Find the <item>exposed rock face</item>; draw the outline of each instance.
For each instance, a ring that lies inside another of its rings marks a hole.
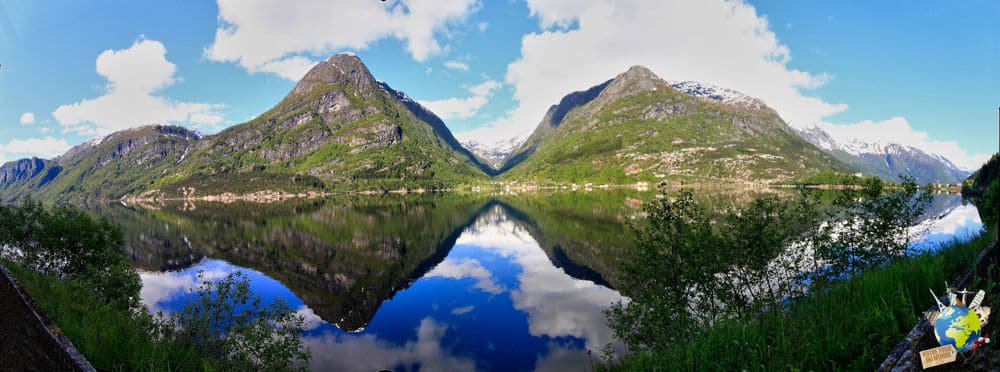
[[[29,159],[22,159],[7,163],[0,167],[0,187],[12,184],[16,182],[23,181],[30,179],[45,171],[50,164],[50,161],[33,157]]]
[[[402,138],[403,132],[401,127],[391,123],[381,122],[372,125],[358,128],[337,138],[338,142],[344,142],[349,144],[351,148],[350,153],[354,154],[359,153],[371,148],[378,147],[387,147],[399,142]]]
[[[327,84],[337,84],[358,87],[360,91],[369,91],[378,84],[367,68],[356,55],[348,53],[341,53],[333,56],[313,67],[291,91],[292,95],[306,94],[319,86]]]

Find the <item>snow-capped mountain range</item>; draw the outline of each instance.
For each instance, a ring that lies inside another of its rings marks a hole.
[[[499,169],[507,159],[530,134],[530,132],[524,132],[513,137],[490,143],[473,139],[465,140],[460,140],[462,145],[471,152],[479,157],[495,169]]]
[[[900,175],[912,177],[919,183],[943,183],[948,184],[959,183],[969,175],[969,171],[961,168],[943,156],[926,152],[918,148],[896,143],[867,140],[855,137],[835,138],[826,131],[817,126],[797,130],[800,136],[816,146],[825,150],[844,162],[856,167],[864,173],[890,180],[899,180]]]

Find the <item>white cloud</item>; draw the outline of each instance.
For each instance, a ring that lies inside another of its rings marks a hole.
[[[472,96],[464,98],[459,98],[455,97],[437,100],[427,101],[418,101],[420,103],[445,120],[453,118],[469,118],[475,116],[481,107],[485,105],[495,90],[502,86],[500,82],[492,80],[487,80],[482,83],[468,88]]]
[[[563,269],[556,267],[527,230],[515,220],[510,218],[499,206],[478,217],[476,222],[459,236],[456,245],[478,248],[508,258],[519,266],[521,272],[517,275],[518,285],[509,291],[514,308],[528,314],[529,333],[534,336],[547,336],[553,338],[570,336],[585,339],[586,349],[598,350],[611,342],[616,353],[623,351],[623,345],[613,338],[613,332],[606,324],[606,319],[602,311],[616,301],[628,300],[616,291],[587,280],[582,280],[571,277]]]
[[[274,72],[286,79],[295,80],[304,74],[303,66],[314,64],[305,55],[325,55],[339,48],[364,49],[371,43],[384,38],[393,38],[403,41],[414,60],[421,62],[448,50],[438,42],[438,34],[449,34],[448,26],[465,20],[467,16],[477,10],[477,0],[436,1],[432,0],[405,0],[398,2],[361,1],[337,2],[318,0],[296,2],[296,7],[284,3],[264,0],[218,0],[219,22],[214,41],[204,52],[209,60],[238,63],[249,72]]]
[[[449,60],[444,63],[445,68],[446,67],[454,70],[469,71],[469,67],[467,64],[457,61],[453,60]]]
[[[637,64],[646,66],[665,79],[701,81],[737,90],[768,102],[790,123],[818,123],[823,117],[845,110],[847,105],[827,103],[817,98],[804,95],[801,91],[820,87],[830,79],[827,74],[813,74],[788,67],[791,52],[777,40],[766,18],[757,14],[753,7],[740,1],[707,0],[703,1],[650,1],[574,0],[528,0],[528,7],[545,31],[526,35],[522,40],[521,57],[507,67],[506,82],[514,86],[514,97],[518,105],[509,115],[468,133],[455,135],[465,138],[500,140],[531,132],[549,107],[571,91],[583,90],[607,80]]]
[[[437,322],[427,317],[422,319],[416,330],[416,339],[401,344],[380,339],[371,334],[357,335],[339,335],[327,333],[319,336],[311,336],[303,337],[303,343],[313,352],[309,367],[313,370],[350,371],[372,371],[384,369],[401,368],[405,370],[456,371],[474,371],[476,366],[474,360],[454,355],[442,346],[442,341],[449,326]]]
[[[171,311],[162,304],[190,294],[190,290],[197,288],[201,283],[222,278],[231,273],[227,271],[216,269],[205,271],[201,280],[197,276],[197,269],[204,267],[204,263],[180,272],[167,272],[163,273],[149,272],[139,272],[142,283],[140,294],[141,301],[153,314],[160,312],[166,314]]]
[[[299,56],[291,57],[270,61],[260,66],[258,70],[265,72],[272,72],[287,80],[296,81],[300,80],[316,63],[307,58]]]
[[[502,285],[495,282],[491,273],[486,269],[477,261],[473,259],[463,259],[459,260],[451,259],[445,259],[424,277],[429,278],[439,277],[459,280],[467,278],[472,278],[476,280],[475,288],[481,289],[485,292],[493,294],[501,294],[505,289]]]
[[[21,115],[20,120],[20,124],[23,125],[30,125],[35,123],[35,119],[34,114],[30,112],[26,112]]]
[[[960,167],[967,170],[976,170],[989,159],[990,155],[986,154],[970,154],[953,141],[932,141],[927,133],[913,129],[904,117],[894,117],[883,121],[872,121],[868,120],[851,124],[840,124],[820,123],[816,125],[824,130],[839,142],[846,143],[855,140],[867,142],[896,143],[917,148],[929,153],[944,156]]]
[[[188,123],[206,125],[216,125],[223,120],[217,110],[222,106],[217,104],[180,102],[152,94],[176,82],[176,66],[165,58],[166,50],[161,42],[140,37],[131,47],[121,50],[106,50],[97,57],[96,66],[97,73],[107,79],[108,83],[105,94],[99,97],[61,106],[52,113],[65,132],[74,132],[85,135],[101,135],[128,128],[156,123]]]
[[[507,115],[471,131],[456,133],[457,138],[485,143],[496,143],[514,137],[526,137],[543,117],[548,107],[570,92],[583,90],[613,77],[634,64],[644,65],[667,80],[696,80],[732,89],[763,100],[776,110],[789,125],[800,128],[827,123],[824,118],[848,109],[846,104],[831,103],[805,93],[822,86],[833,78],[828,74],[806,72],[789,67],[791,51],[778,40],[767,19],[746,2],[719,0],[688,1],[526,0],[531,14],[537,18],[544,32],[528,34],[522,39],[521,58],[509,65],[505,79],[514,89],[514,97],[518,106]],[[978,167],[988,155],[969,155],[955,143],[928,140],[926,133],[915,131],[907,125],[878,126],[867,122],[845,127],[843,131],[860,130],[862,134],[888,138],[890,134],[902,137],[892,142],[902,142],[948,158],[960,166]]]
[[[484,32],[488,29],[489,25],[489,23],[487,22],[481,22],[479,23],[478,23],[477,27],[480,32]]]
[[[61,154],[71,148],[65,140],[48,136],[44,138],[13,139],[5,144],[0,144],[0,162],[4,162],[7,159],[11,159],[35,156],[42,158],[52,158]]]
[[[315,329],[326,323],[310,308],[303,304],[296,311],[296,315],[301,316],[304,321],[304,327],[303,329],[307,331]]]

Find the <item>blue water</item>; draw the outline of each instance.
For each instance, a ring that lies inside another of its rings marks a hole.
[[[588,268],[567,266],[565,262],[557,265],[559,254],[547,253],[527,229],[526,217],[494,205],[479,213],[468,226],[462,229],[453,245],[444,247],[446,254],[420,275],[378,300],[373,316],[359,328],[357,320],[323,319],[286,285],[259,271],[235,265],[207,254],[195,264],[180,271],[143,273],[142,301],[154,312],[177,311],[191,298],[190,289],[198,286],[198,273],[202,271],[205,279],[216,279],[239,270],[248,276],[252,291],[262,297],[265,303],[281,298],[306,319],[307,329],[301,337],[312,353],[310,368],[314,370],[373,371],[381,369],[447,371],[486,370],[514,371],[529,370],[590,370],[605,346],[610,344],[614,353],[624,353],[624,347],[614,339],[602,311],[622,297],[617,291],[587,279],[599,274]],[[933,208],[914,230],[914,249],[931,251],[943,242],[972,238],[983,229],[974,206],[963,204],[959,196],[939,196]],[[323,293],[330,280],[297,285]],[[315,299],[316,293],[302,293],[303,298],[314,298],[313,303],[326,304],[332,300]],[[317,219],[327,215],[316,212],[311,217]],[[242,254],[259,254],[251,249]]]
[[[410,370],[456,371],[471,370],[586,370],[592,367],[591,360],[600,357],[599,350],[609,343],[621,351],[605,321],[602,310],[622,298],[616,291],[589,281],[573,278],[555,265],[528,233],[507,217],[501,209],[495,207],[463,232],[444,259],[422,277],[381,304],[371,321],[362,329],[340,329],[334,319],[320,319],[286,286],[260,272],[216,259],[205,259],[179,272],[143,273],[142,301],[153,311],[179,310],[191,295],[188,289],[197,286],[197,274],[202,271],[205,279],[219,278],[233,271],[243,271],[250,279],[252,291],[268,302],[280,297],[307,320],[307,329],[301,337],[312,353],[311,368],[315,370],[372,371],[383,368]]]

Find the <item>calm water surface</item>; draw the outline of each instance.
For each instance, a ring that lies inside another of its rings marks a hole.
[[[624,221],[641,218],[641,203],[653,197],[651,192],[599,191],[523,196],[400,196],[293,202],[268,206],[241,204],[172,204],[139,206],[106,206],[97,211],[123,225],[128,249],[142,274],[142,300],[153,312],[179,310],[189,298],[188,289],[197,287],[199,271],[210,280],[238,270],[248,274],[252,290],[268,301],[281,298],[307,320],[307,329],[301,336],[312,352],[311,369],[372,371],[383,368],[410,370],[587,370],[600,356],[605,344],[618,354],[625,349],[614,339],[601,310],[624,297],[614,288],[621,253],[632,240]],[[969,239],[983,228],[975,208],[956,195],[938,195],[922,222],[915,246],[928,250],[954,238]],[[767,190],[731,193],[725,200],[740,202]],[[706,193],[706,200],[718,199],[716,193]]]

